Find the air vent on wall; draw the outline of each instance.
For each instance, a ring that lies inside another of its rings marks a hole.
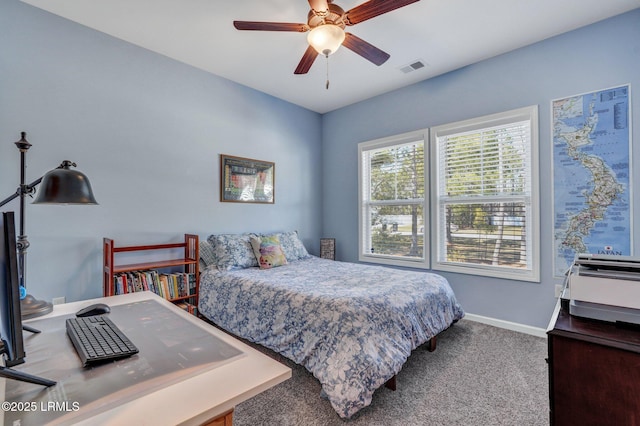
[[[425,65],[424,61],[420,60],[416,60],[412,62],[399,68],[402,72],[406,74],[412,72],[421,68],[425,67]]]

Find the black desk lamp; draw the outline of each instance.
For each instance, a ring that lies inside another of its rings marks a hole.
[[[25,199],[27,195],[32,196],[37,185],[42,183],[42,187],[33,204],[85,204],[94,205],[98,204],[95,199],[88,179],[83,173],[69,168],[76,167],[75,163],[67,160],[63,161],[59,167],[48,172],[42,177],[27,185],[25,183],[25,176],[26,164],[25,159],[26,153],[32,145],[26,140],[26,132],[21,132],[21,139],[15,143],[20,152],[21,169],[20,176],[20,185],[14,194],[0,202],[0,207],[20,196],[19,233],[17,238],[19,281],[22,291],[25,295],[21,300],[22,319],[27,319],[44,315],[52,311],[52,304],[45,301],[38,300],[26,293],[26,253],[29,243],[25,234]]]

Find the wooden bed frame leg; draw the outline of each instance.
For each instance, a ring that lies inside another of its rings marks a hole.
[[[385,387],[386,387],[391,390],[394,391],[396,390],[396,375],[395,375],[385,383]]]
[[[396,378],[397,376],[395,375],[387,381],[384,386],[389,389],[393,391],[395,391],[397,386]],[[426,343],[426,347],[429,352],[431,352],[435,351],[437,341],[436,336],[434,336],[427,342]]]
[[[433,336],[427,343],[427,349],[430,353],[431,352],[435,351],[436,347],[436,336]]]

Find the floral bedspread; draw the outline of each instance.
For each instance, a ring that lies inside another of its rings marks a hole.
[[[400,371],[412,350],[447,328],[455,321],[463,317],[464,313],[446,279],[436,274],[342,262],[311,257],[271,269],[252,268],[224,271],[209,267],[201,276],[199,312],[221,327],[236,335],[269,348],[304,366],[320,381],[323,391],[340,417],[348,418],[371,403],[373,392]]]

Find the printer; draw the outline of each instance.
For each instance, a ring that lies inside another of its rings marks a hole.
[[[588,254],[577,254],[574,263],[568,272],[565,286],[569,288],[569,314],[576,316],[590,318],[612,322],[622,322],[640,325],[640,257]]]

